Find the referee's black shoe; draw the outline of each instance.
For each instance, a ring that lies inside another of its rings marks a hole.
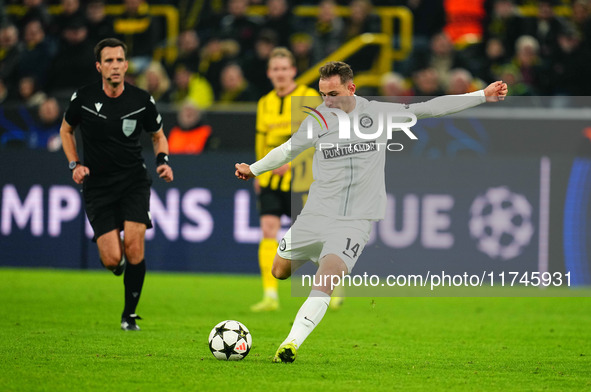
[[[136,320],[141,320],[142,318],[136,314],[131,314],[126,316],[122,316],[121,323],[121,329],[127,331],[139,331],[140,327],[136,324]]]
[[[127,262],[125,255],[124,257],[123,255],[122,259],[117,267],[114,269],[112,271],[115,276],[119,276],[122,275],[126,268]]]

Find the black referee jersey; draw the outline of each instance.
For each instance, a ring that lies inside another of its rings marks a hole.
[[[90,169],[91,176],[99,176],[137,169],[143,165],[142,148],[140,142],[140,137],[142,130],[152,133],[162,129],[162,119],[156,108],[154,100],[149,93],[125,82],[123,94],[116,98],[109,98],[102,89],[102,80],[94,83],[81,88],[73,94],[68,108],[64,116],[66,122],[73,127],[80,126],[83,146],[84,165]]]

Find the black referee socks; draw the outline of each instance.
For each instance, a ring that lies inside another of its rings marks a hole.
[[[144,259],[140,263],[135,265],[128,262],[125,272],[124,279],[125,305],[122,317],[125,317],[135,313],[137,305],[139,301],[146,271],[146,264]]]

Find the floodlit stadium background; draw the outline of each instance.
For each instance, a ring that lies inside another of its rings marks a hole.
[[[577,67],[589,53],[589,11],[578,2],[563,1],[552,4],[553,15],[545,16],[547,10],[530,2],[514,2],[511,14],[501,7],[510,2],[471,2],[469,9],[457,9],[454,1],[433,2],[428,11],[412,2],[377,2],[364,27],[352,38],[351,9],[340,1],[328,23],[318,16],[323,7],[302,3],[294,4],[291,36],[275,29],[264,5],[252,3],[245,13],[250,24],[232,24],[231,11],[210,4],[209,19],[189,20],[184,10],[169,4],[142,5],[134,17],[123,5],[107,2],[105,11],[117,30],[134,19],[148,21],[156,32],[152,53],[140,53],[138,42],[145,30],[123,35],[132,44],[130,79],[141,85],[150,64],[158,63],[165,69],[172,87],[177,69],[183,66],[210,83],[213,95],[210,102],[198,102],[204,122],[212,128],[211,136],[202,153],[172,155],[176,181],[170,186],[154,180],[151,211],[156,229],[147,232],[147,248],[152,269],[178,271],[256,273],[256,250],[260,234],[253,187],[233,179],[233,163],[254,161],[255,103],[264,88],[260,72],[253,72],[257,50],[237,34],[252,25],[261,41],[292,46],[312,40],[309,62],[300,71],[298,82],[316,86],[317,65],[327,60],[349,60],[354,66],[360,94],[387,95],[389,85],[397,80],[401,99],[461,91],[460,66],[471,71],[465,92],[483,87],[491,80],[503,77],[509,84],[511,97],[505,102],[475,109],[443,119],[423,120],[415,127],[420,140],[406,143],[403,152],[389,153],[386,178],[390,201],[388,219],[376,225],[370,244],[361,259],[371,269],[402,272],[420,260],[425,266],[443,264],[462,270],[478,269],[482,264],[520,271],[571,271],[573,285],[591,284],[589,267],[590,137],[589,127],[588,72],[578,74]],[[74,88],[45,82],[31,98],[18,95],[18,86],[25,75],[17,72],[2,79],[6,88],[0,112],[0,207],[0,266],[99,268],[98,256],[84,219],[79,189],[72,183],[55,132],[59,120],[45,124],[37,109],[41,103],[56,97],[62,111]],[[496,192],[512,198],[515,194],[527,201],[531,233],[517,240],[508,236],[491,244],[484,229],[474,229],[479,214],[473,203]],[[240,45],[226,63],[238,63],[254,91],[238,102],[212,77],[223,70],[205,67],[204,62],[215,40]],[[62,6],[49,2],[39,15],[45,18],[46,42],[57,60],[65,47],[63,32],[80,29],[80,11],[69,16]],[[546,40],[539,37],[535,64],[528,68],[511,45],[527,33],[536,34],[543,24],[556,34]],[[2,14],[3,26],[12,21],[22,34],[33,12],[9,1]],[[157,102],[168,134],[177,123],[178,102],[165,94]],[[196,31],[200,40],[197,59],[183,53],[176,41],[186,27]],[[492,59],[486,49],[496,38],[504,45],[505,57]],[[322,33],[321,23],[343,32],[332,40]],[[435,90],[428,90],[433,68],[440,70]],[[146,138],[146,163],[153,168],[150,146]],[[576,51],[566,51],[570,38],[578,40]],[[437,33],[443,28],[450,40],[441,40]],[[441,73],[441,64],[450,61],[448,73]],[[45,76],[51,78],[55,69],[49,64]],[[438,53],[436,48],[448,45],[448,53]],[[317,54],[334,43],[333,51]],[[499,27],[500,21],[507,21],[505,30]],[[457,15],[470,15],[468,22]],[[215,22],[229,29],[216,28]]]

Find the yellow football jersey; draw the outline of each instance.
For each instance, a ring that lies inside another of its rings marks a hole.
[[[317,107],[322,101],[317,91],[303,85],[298,85],[294,91],[284,97],[279,97],[274,89],[259,100],[257,107],[255,151],[257,160],[261,159],[271,150],[287,141],[298,128],[307,115],[304,112],[304,106]],[[263,173],[258,178],[261,187],[276,189],[286,192],[290,191],[292,177],[291,170],[282,176],[275,175],[270,172]]]

